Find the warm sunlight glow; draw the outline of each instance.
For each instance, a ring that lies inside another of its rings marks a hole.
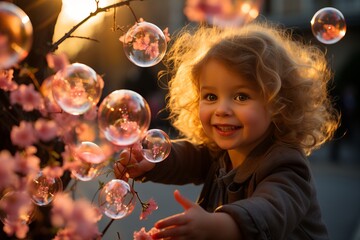
[[[54,42],[58,40],[74,26],[87,17],[93,12],[96,11],[96,0],[62,0],[63,3],[61,12],[60,12],[57,23],[55,29],[53,40]],[[105,15],[104,13],[101,13],[91,18],[75,31],[72,35],[90,38],[92,38],[97,26],[103,22]],[[65,52],[70,58],[75,56],[82,50],[80,49],[90,42],[83,39],[71,39],[71,41],[64,41],[59,47],[58,52]],[[113,4],[113,0],[100,0],[99,3],[99,7],[102,7]]]
[[[65,19],[66,18],[70,21],[74,21],[78,22],[80,21],[96,10],[96,4],[94,0],[75,0],[77,1],[71,0],[63,0],[63,6],[62,11],[64,15]]]

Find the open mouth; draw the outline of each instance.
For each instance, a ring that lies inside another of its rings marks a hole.
[[[220,131],[223,132],[231,132],[237,130],[241,128],[240,126],[226,125],[215,125],[215,128]]]

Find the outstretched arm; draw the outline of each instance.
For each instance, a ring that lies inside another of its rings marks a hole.
[[[234,239],[238,240],[241,239],[240,232],[234,220],[228,214],[219,212],[220,213],[211,213],[207,212],[198,205],[197,204],[182,196],[177,189],[173,194],[177,202],[186,210],[183,212],[158,221],[155,225],[160,231],[151,236],[155,239],[212,239]]]

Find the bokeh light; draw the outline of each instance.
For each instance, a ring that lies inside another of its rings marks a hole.
[[[79,115],[84,113],[97,104],[100,98],[102,90],[100,81],[98,79],[99,77],[93,69],[88,66],[84,64],[78,63],[74,63],[67,66],[63,69],[57,72],[52,82],[52,91],[54,99],[63,111],[73,115]]]
[[[0,69],[6,69],[10,68],[24,59],[28,54],[31,48],[33,39],[33,28],[31,22],[29,18],[24,11],[15,5],[11,3],[2,1],[0,4]]]
[[[118,146],[129,146],[140,140],[148,129],[151,118],[151,114],[149,106],[145,99],[139,94],[130,90],[123,89],[114,91],[104,98],[98,109],[98,120],[99,126],[105,137],[109,141]]]
[[[242,26],[258,17],[261,8],[264,0],[187,0],[184,11],[184,13],[190,21],[201,22],[206,22],[211,25],[222,27],[237,27]]]
[[[165,35],[161,29],[155,25],[151,23],[143,21],[136,24],[131,28],[129,29],[124,38],[123,47],[125,54],[131,62],[138,66],[143,67],[148,67],[153,66],[160,62],[164,57],[166,52],[167,46]]]
[[[333,44],[337,42],[342,39],[345,35],[346,31],[346,24],[345,19],[342,13],[338,9],[330,7],[326,7],[321,9],[316,12],[311,20],[311,27],[313,35],[322,43],[327,44]]]
[[[130,185],[126,182],[122,180],[117,179],[113,179],[106,184],[104,186],[101,190],[99,196],[99,206],[102,212],[107,216],[113,219],[120,219],[130,214],[134,209],[136,203],[136,199],[135,195],[133,191],[131,191]]]
[[[151,129],[146,132],[145,136],[142,141],[142,153],[145,159],[151,162],[155,163],[160,162],[167,158],[171,150],[171,144],[170,139],[167,134],[163,131],[159,129]]]
[[[34,203],[39,206],[43,206],[47,205],[52,202],[55,197],[56,193],[57,193],[63,190],[63,186],[62,181],[60,178],[56,177],[52,177],[46,176],[41,172],[39,172],[37,176],[30,182],[29,188],[28,190],[33,202]]]

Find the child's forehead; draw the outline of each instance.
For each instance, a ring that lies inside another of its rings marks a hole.
[[[202,85],[206,83],[209,84],[212,79],[214,83],[218,83],[220,85],[224,84],[225,85],[230,85],[236,88],[246,87],[249,88],[259,90],[259,86],[256,80],[251,77],[247,76],[246,74],[231,67],[227,64],[223,62],[216,59],[212,59],[206,62],[203,66],[199,76],[199,80]]]

